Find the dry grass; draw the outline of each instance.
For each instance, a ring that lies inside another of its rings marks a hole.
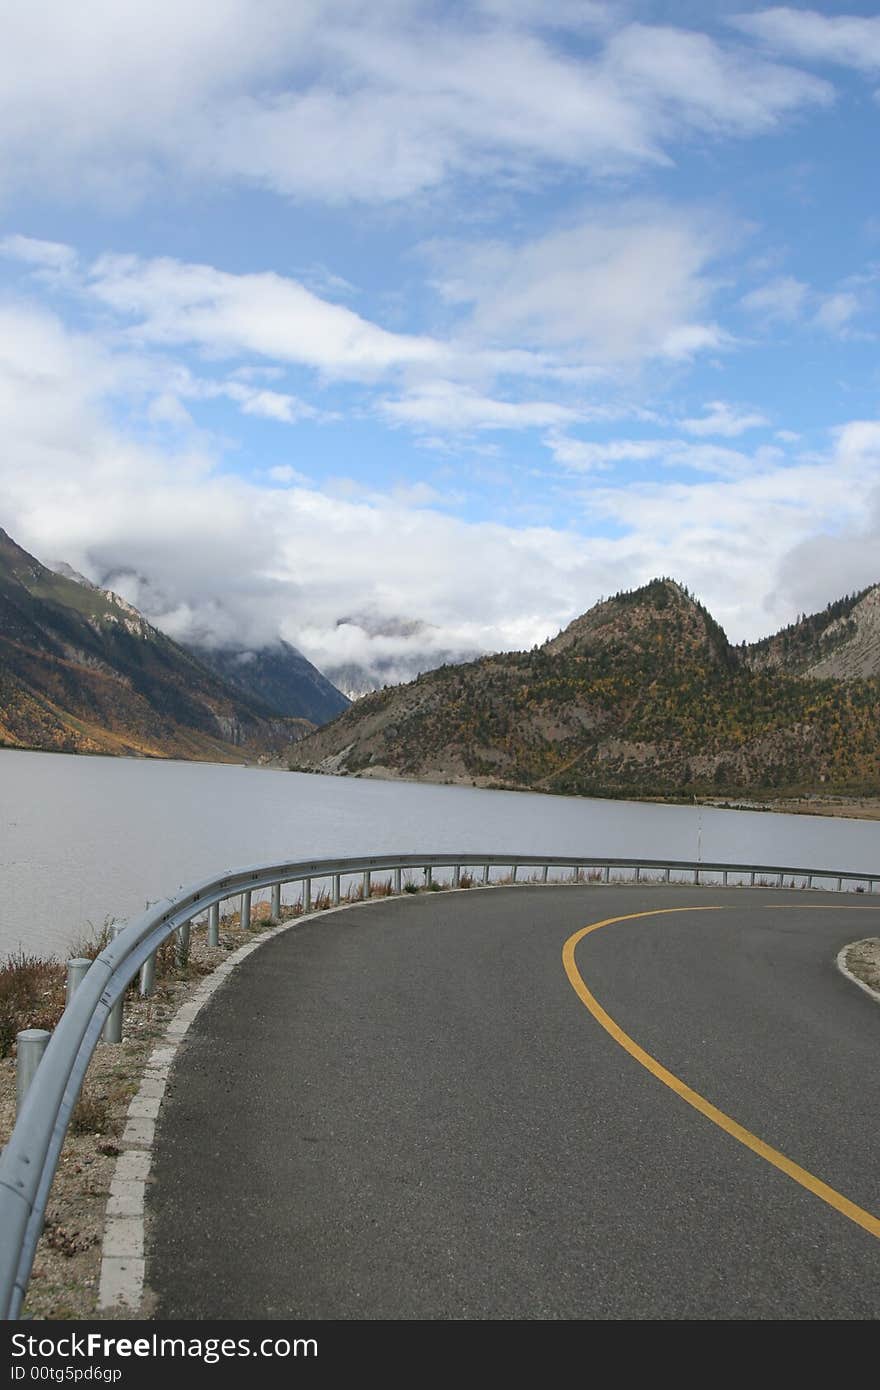
[[[42,959],[17,952],[6,959],[0,966],[0,1057],[6,1058],[13,1049],[17,1033],[25,1029],[43,1029],[52,1031],[60,1019],[65,1003],[66,969],[60,962]]]

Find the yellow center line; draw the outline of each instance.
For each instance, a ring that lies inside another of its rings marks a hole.
[[[720,907],[701,906],[695,907],[658,909],[605,919],[576,931],[565,943],[562,955],[565,971],[576,994],[597,1021],[616,1042],[654,1076],[700,1113],[746,1147],[875,1237],[880,1238],[880,1219],[860,1207],[756,1136],[687,1085],[642,1048],[611,1018],[588,988],[575,963],[575,948],[589,934],[616,923],[679,912],[726,910]]]

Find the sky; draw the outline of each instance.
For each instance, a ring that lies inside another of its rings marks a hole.
[[[688,586],[736,641],[753,640],[880,579],[880,317],[880,14],[859,2],[766,7],[720,0],[369,0],[100,0],[83,7],[56,0],[0,0],[0,526],[45,562],[60,560],[119,591],[175,638],[256,648],[284,636],[323,669],[388,661],[399,675],[440,655],[532,647],[602,598],[665,574]]]

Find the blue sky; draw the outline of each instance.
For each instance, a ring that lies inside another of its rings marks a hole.
[[[609,593],[667,573],[689,585],[737,641],[754,638],[880,577],[875,539],[880,508],[880,375],[878,371],[880,18],[869,6],[475,0],[469,4],[168,0],[79,9],[44,0],[6,14],[0,80],[0,394],[5,425],[2,525],[44,560],[62,559],[122,592],[174,636],[257,645],[285,635],[321,666],[396,660],[401,674],[434,655],[532,645]]]

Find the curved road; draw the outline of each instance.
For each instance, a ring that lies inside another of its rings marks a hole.
[[[844,943],[880,930],[880,909],[830,895],[751,890],[587,886],[495,889],[387,900],[308,920],[253,952],[199,1014],[180,1052],[160,1117],[154,1183],[150,1185],[148,1275],[160,1318],[433,1319],[874,1318],[880,1263],[880,1097],[876,1083],[880,1007],[836,972],[833,958]],[[679,1096],[663,1076],[663,1069],[821,1186],[817,1195]],[[562,948],[581,927],[624,916],[570,944],[567,975]]]

